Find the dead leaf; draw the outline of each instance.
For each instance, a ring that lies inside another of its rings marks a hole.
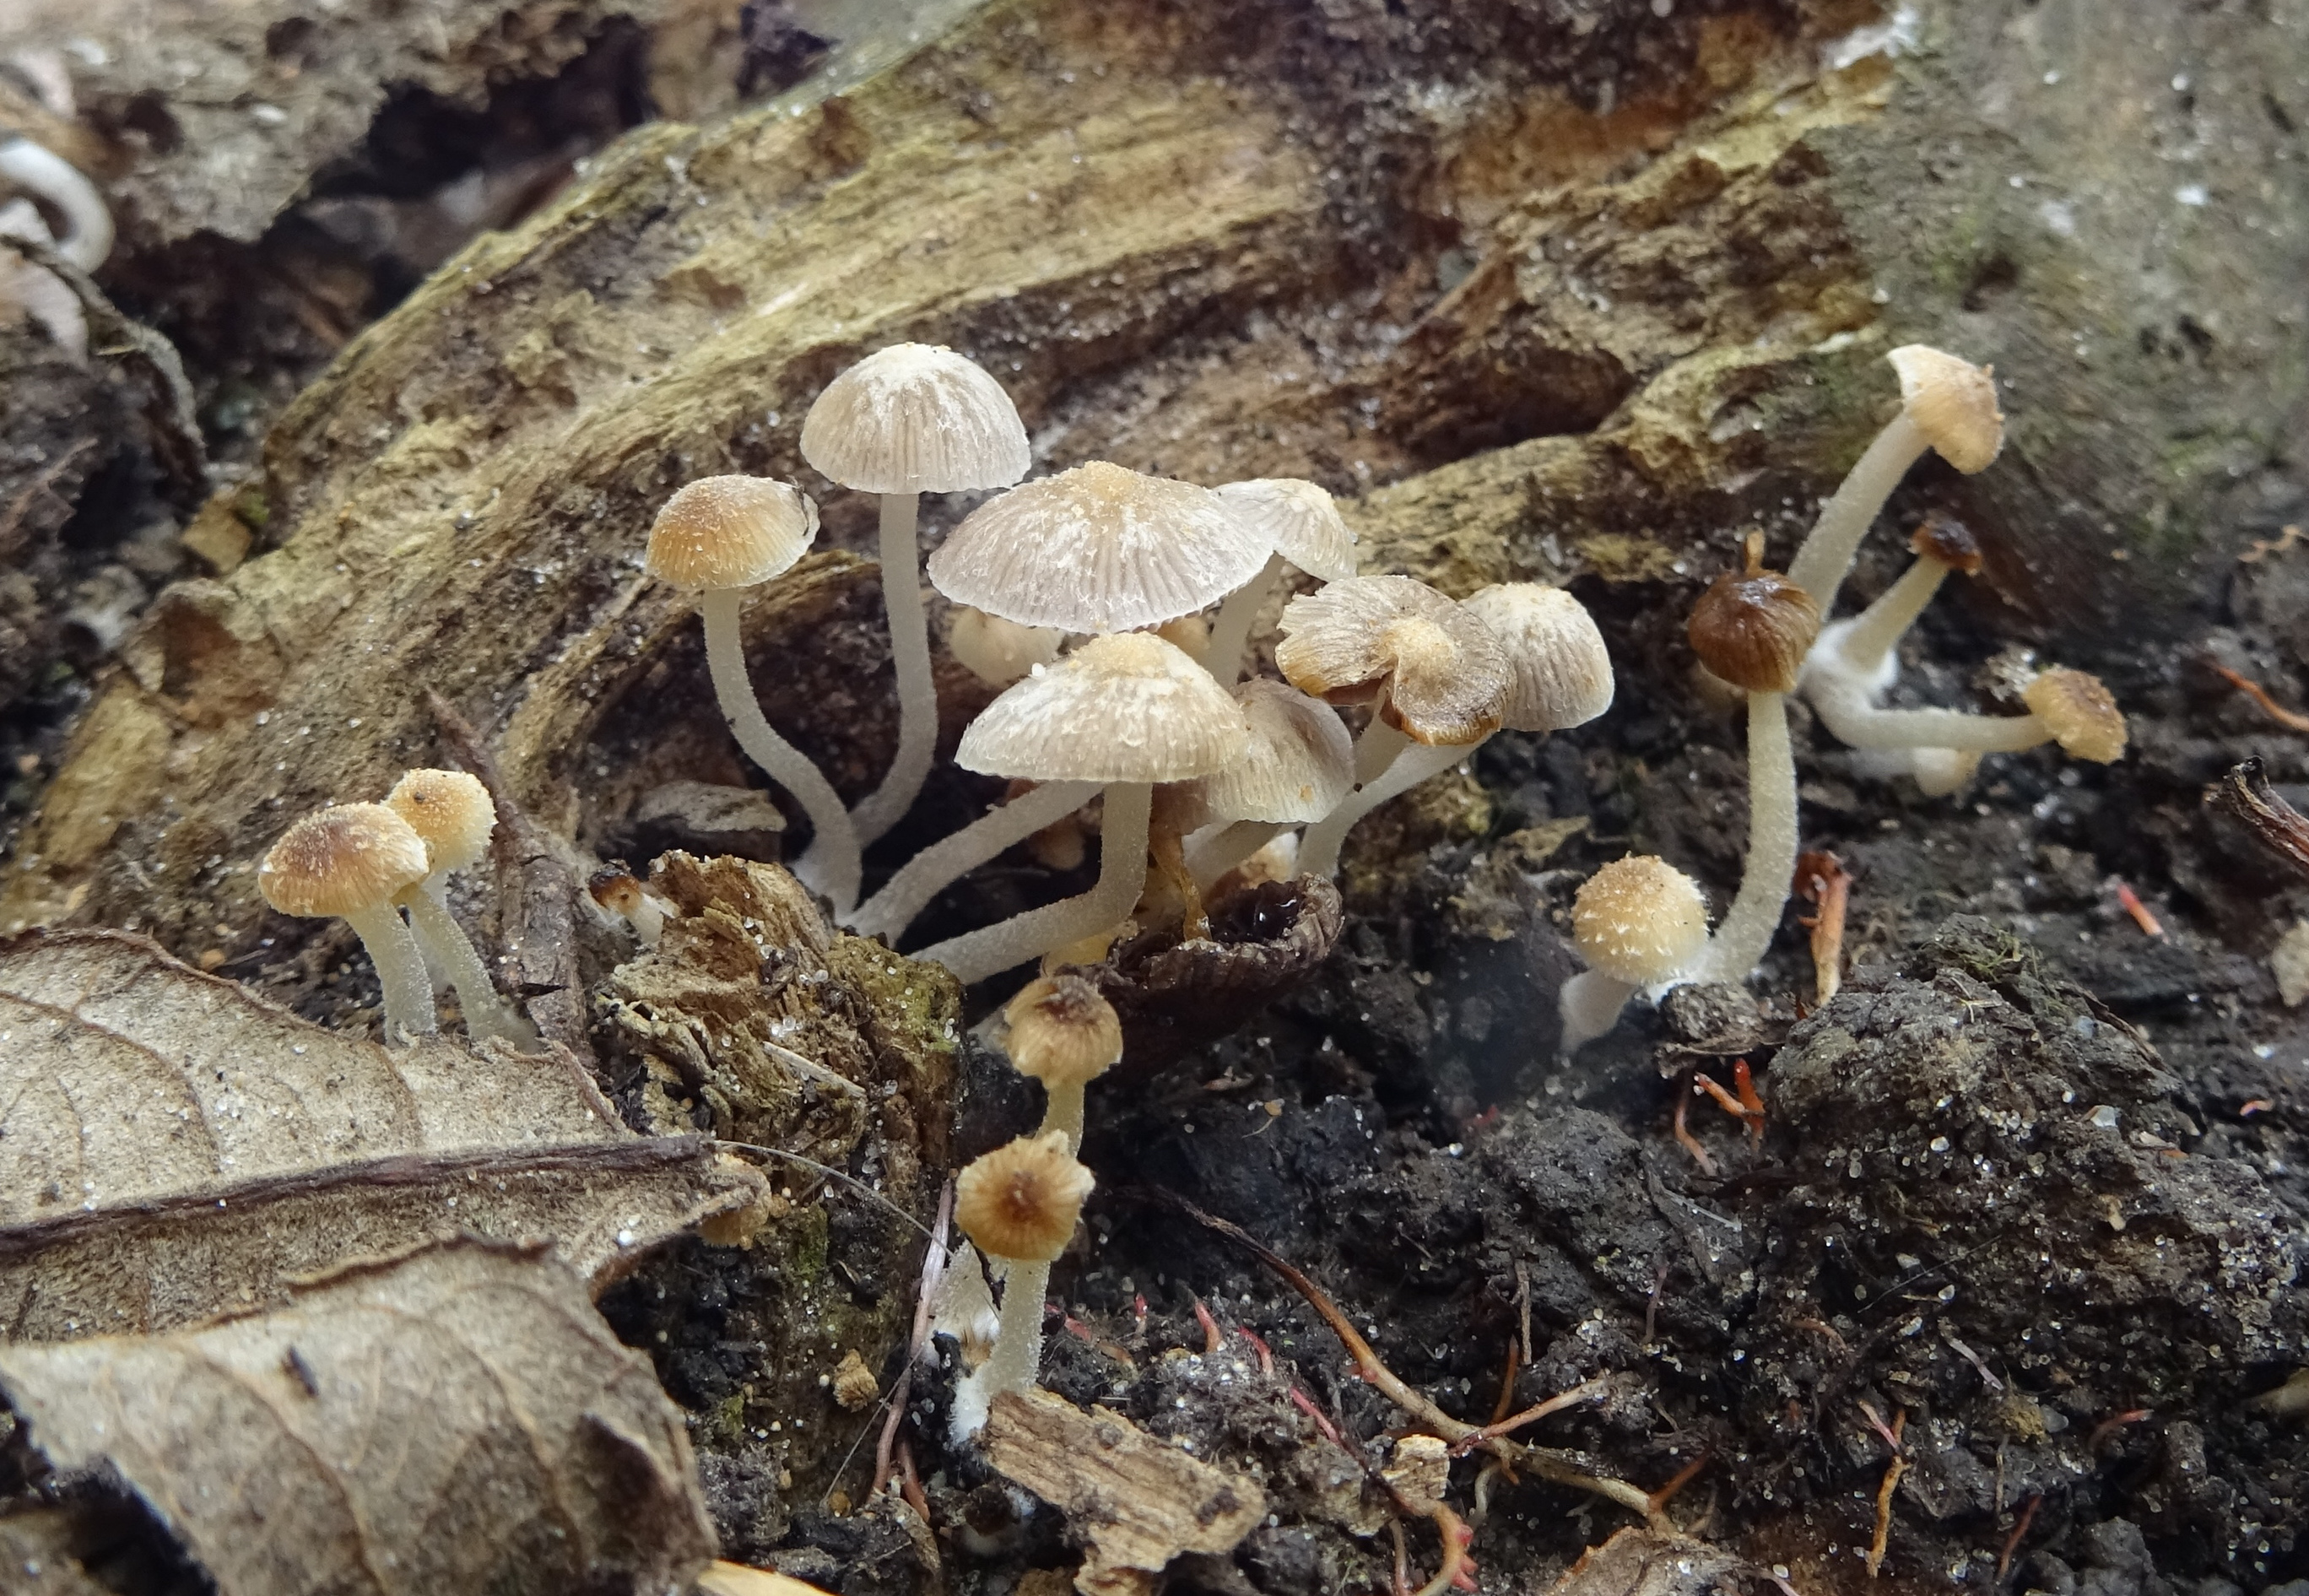
[[[166,1336],[0,1348],[0,1387],[49,1467],[70,1476],[110,1470],[212,1576],[221,1596],[279,1596],[324,1592],[438,1596],[444,1592],[667,1592],[705,1567],[713,1544],[680,1411],[662,1394],[648,1360],[620,1345],[589,1305],[583,1279],[539,1249],[467,1241],[349,1268],[300,1290],[289,1307]]]
[[[1088,1554],[1074,1583],[1085,1596],[1134,1596],[1154,1590],[1156,1575],[1181,1552],[1227,1554],[1266,1516],[1266,1498],[1256,1482],[1199,1462],[1102,1406],[1085,1413],[1052,1393],[1037,1389],[997,1396],[985,1429],[987,1453],[996,1470],[1061,1510]]]
[[[1632,1526],[1621,1529],[1600,1546],[1590,1548],[1552,1589],[1549,1596],[1713,1596],[1719,1591],[1741,1588],[1738,1576],[1749,1566],[1723,1548],[1702,1541]]]

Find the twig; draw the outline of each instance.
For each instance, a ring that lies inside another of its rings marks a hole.
[[[2276,794],[2268,778],[2263,763],[2258,757],[2243,761],[2206,792],[2206,801],[2225,808],[2247,824],[2268,846],[2305,873],[2309,873],[2309,821]]]
[[[1892,1496],[1899,1480],[1909,1466],[1901,1446],[1901,1436],[1905,1427],[1906,1409],[1898,1410],[1892,1427],[1887,1430],[1880,1418],[1865,1402],[1861,1405],[1872,1422],[1886,1438],[1894,1452],[1877,1492],[1875,1529],[1865,1563],[1868,1576],[1872,1580],[1878,1575],[1888,1548]]]
[[[1760,1110],[1752,1110],[1704,1071],[1696,1071],[1694,1079],[1695,1089],[1704,1091],[1724,1112],[1747,1123],[1753,1116],[1760,1118]]]
[[[1744,1058],[1734,1061],[1734,1084],[1740,1102],[1749,1115],[1749,1124],[1751,1144],[1760,1147],[1766,1114],[1766,1106],[1755,1084],[1752,1071]]]
[[[2154,1416],[2153,1410],[2140,1409],[2117,1413],[2096,1427],[2088,1438],[2087,1448],[2088,1455],[2097,1454],[2104,1444],[2123,1427],[2150,1419]]]
[[[1215,1356],[1221,1350],[1223,1344],[1222,1333],[1215,1321],[1199,1297],[1192,1297],[1194,1315],[1205,1336],[1205,1356]]]
[[[933,1298],[949,1261],[946,1242],[955,1196],[954,1182],[945,1182],[919,1277],[917,1300],[904,1363],[887,1398],[888,1412],[877,1446],[876,1470],[868,1496],[878,1495],[889,1478],[893,1451],[910,1393],[912,1375],[931,1328]]]
[[[1799,896],[1817,906],[1817,912],[1810,916],[1799,915],[1799,923],[1809,928],[1811,951],[1815,971],[1816,1004],[1825,1004],[1840,988],[1842,945],[1845,934],[1851,878],[1832,852],[1806,851],[1798,857],[1794,887]]]
[[[1687,1112],[1689,1102],[1695,1090],[1685,1090],[1679,1087],[1672,1127],[1674,1138],[1690,1153],[1703,1173],[1712,1176],[1719,1172],[1705,1149],[1689,1129],[1687,1122]]]
[[[2001,1585],[2010,1567],[2013,1555],[2026,1533],[2042,1499],[2042,1493],[2033,1491],[2024,1501],[2014,1527],[2001,1549],[1995,1571],[1995,1583]]]
[[[2154,914],[2127,882],[2118,879],[2115,882],[2115,893],[2119,903],[2144,933],[2152,938],[2162,939],[2166,933]]]
[[[1530,1282],[1527,1264],[1519,1259],[1514,1267],[1517,1282],[1517,1300],[1519,1309],[1519,1329],[1522,1362],[1527,1366],[1534,1360],[1533,1348]]]
[[[1656,1491],[1651,1494],[1649,1500],[1655,1512],[1662,1510],[1693,1479],[1704,1469],[1712,1457],[1711,1452],[1704,1451],[1682,1469]]]
[[[1477,1588],[1472,1575],[1474,1565],[1467,1551],[1474,1532],[1446,1504],[1431,1499],[1422,1504],[1428,1516],[1435,1522],[1443,1545],[1443,1565],[1435,1576],[1421,1591],[1417,1596],[1439,1596],[1457,1586],[1472,1592]]]
[[[1457,1445],[1454,1451],[1463,1453],[1485,1441],[1504,1436],[1551,1414],[1591,1400],[1597,1400],[1609,1394],[1608,1383],[1600,1378],[1585,1382],[1526,1410],[1487,1425]]]
[[[855,1177],[800,1154],[764,1145],[717,1140],[714,1144],[721,1150],[750,1152],[785,1159],[807,1167],[820,1175],[848,1186],[870,1201],[878,1203],[904,1222],[934,1241],[938,1238],[912,1214]]]
[[[1502,1375],[1491,1421],[1491,1426],[1496,1426],[1508,1417],[1513,1401],[1516,1379],[1520,1365],[1517,1342],[1511,1337],[1507,1345]]]
[[[2298,732],[2309,732],[2309,716],[2286,708],[2278,703],[2270,693],[2261,684],[2215,661],[2208,661],[2210,669],[2232,686],[2250,698],[2269,717],[2287,729]]]

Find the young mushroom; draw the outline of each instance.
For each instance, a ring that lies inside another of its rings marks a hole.
[[[640,946],[647,950],[658,947],[670,906],[653,895],[621,863],[613,863],[595,872],[587,883],[590,896],[607,913],[628,922]]]
[[[800,559],[817,535],[817,506],[790,483],[739,475],[722,475],[693,481],[676,492],[657,515],[649,537],[645,568],[651,575],[697,595],[713,685],[723,714],[745,754],[795,796],[813,825],[814,839],[793,867],[796,877],[831,899],[838,915],[854,906],[861,875],[859,838],[848,811],[821,771],[767,723],[748,678],[739,636],[739,614],[744,591],[783,573]]]
[[[996,1394],[1032,1387],[1039,1373],[1044,1301],[1051,1265],[1065,1250],[1076,1230],[1083,1204],[1095,1183],[1089,1170],[1075,1159],[1064,1132],[1053,1130],[1007,1143],[966,1165],[956,1181],[956,1222],[980,1252],[1007,1263],[995,1348],[985,1362],[956,1386],[950,1430],[958,1444],[978,1434]]]
[[[434,1035],[437,1028],[430,984],[418,944],[393,904],[402,891],[422,881],[430,870],[426,845],[402,817],[382,803],[352,803],[325,809],[302,818],[277,840],[260,863],[256,886],[273,909],[298,917],[343,917],[363,941],[381,980],[386,1037]]]
[[[1012,402],[998,382],[976,363],[944,346],[902,343],[876,351],[845,370],[822,392],[805,418],[799,444],[808,464],[842,486],[878,494],[880,499],[879,552],[900,707],[898,749],[881,785],[857,806],[853,819],[860,844],[872,842],[902,819],[919,794],[935,757],[938,719],[917,538],[919,495],[1007,487],[1023,478],[1032,462],[1028,438]]]
[[[1356,575],[1355,534],[1341,517],[1330,494],[1315,483],[1297,479],[1259,479],[1224,484],[1215,490],[1274,549],[1262,570],[1225,599],[1212,628],[1205,661],[1222,684],[1232,688],[1243,673],[1252,625],[1289,564],[1325,582],[1344,580]]]
[[[1048,629],[1024,626],[967,606],[957,606],[948,632],[947,647],[954,657],[986,685],[999,689],[1007,687],[1028,674],[1034,667],[1056,663],[1065,635]]]
[[[1578,889],[1573,906],[1573,942],[1590,967],[1567,979],[1558,994],[1562,1029],[1558,1049],[1565,1056],[1613,1028],[1630,997],[1639,989],[1676,978],[1704,952],[1708,937],[1704,899],[1692,879],[1656,857],[1639,854],[1606,863]]]
[[[1003,1047],[1016,1070],[1044,1085],[1047,1105],[1040,1132],[1063,1132],[1068,1151],[1078,1151],[1084,1133],[1085,1085],[1121,1059],[1124,1045],[1120,1017],[1092,981],[1079,974],[1063,969],[1029,983],[1003,1009]]]
[[[1353,789],[1353,745],[1336,712],[1295,688],[1266,678],[1253,678],[1234,690],[1251,735],[1245,754],[1221,770],[1184,785],[1178,794],[1178,818],[1182,827],[1194,832],[1184,859],[1198,891],[1206,891],[1231,870],[1256,854],[1285,828],[1322,820],[1339,807]]]
[[[487,851],[496,819],[493,802],[482,782],[466,772],[419,768],[405,773],[386,796],[385,805],[407,822],[426,846],[429,870],[423,880],[404,890],[396,901],[408,911],[410,925],[428,968],[455,991],[470,1034],[476,1039],[493,1036],[518,1045],[536,1041],[535,1028],[499,994],[474,946],[449,911],[446,898],[448,876],[478,862]]]

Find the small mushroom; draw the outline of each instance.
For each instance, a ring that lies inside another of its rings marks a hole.
[[[648,574],[696,594],[705,636],[709,671],[721,707],[744,752],[799,801],[816,832],[809,848],[792,865],[797,877],[831,899],[838,915],[855,905],[861,873],[858,835],[848,811],[821,771],[768,724],[746,673],[739,625],[743,592],[791,568],[814,541],[819,525],[816,505],[791,483],[739,475],[722,475],[693,481],[676,492],[658,514],[650,533],[646,559]]]
[[[1590,967],[1567,979],[1558,996],[1562,1025],[1560,1052],[1566,1056],[1613,1028],[1630,997],[1640,988],[1676,978],[1700,957],[1708,941],[1706,906],[1699,888],[1689,876],[1655,856],[1635,855],[1607,863],[1579,888],[1573,906],[1573,942]]]
[[[1250,728],[1250,742],[1245,754],[1219,771],[1185,785],[1179,794],[1178,817],[1181,826],[1197,833],[1186,853],[1186,865],[1198,891],[1206,892],[1231,870],[1257,854],[1282,831],[1318,820],[1336,811],[1353,789],[1353,746],[1337,713],[1293,686],[1257,677],[1233,690]]]
[[[971,1162],[956,1179],[956,1222],[979,1251],[1008,1262],[994,1349],[982,1365],[956,1386],[952,1413],[952,1434],[959,1442],[981,1430],[993,1398],[1003,1392],[1031,1388],[1039,1375],[1044,1301],[1051,1263],[1064,1252],[1078,1224],[1082,1205],[1095,1184],[1092,1173],[1074,1158],[1064,1132],[1054,1130],[1011,1141]]]
[[[957,606],[947,637],[948,652],[983,682],[996,689],[1005,688],[1025,677],[1036,666],[1056,663],[1065,634],[1046,629],[1024,626],[967,606]]]
[[[1042,1083],[1048,1098],[1041,1132],[1062,1132],[1069,1151],[1079,1149],[1084,1130],[1085,1086],[1119,1062],[1124,1050],[1120,1019],[1095,984],[1082,976],[1064,969],[1029,983],[1004,1006],[1004,1049],[1016,1071]]]
[[[838,376],[816,400],[803,423],[799,445],[809,464],[843,487],[877,493],[880,499],[879,553],[900,707],[898,747],[882,784],[856,807],[853,819],[861,845],[886,834],[911,808],[935,759],[938,717],[917,541],[919,495],[999,488],[1019,481],[1032,464],[1029,441],[1011,400],[994,377],[969,359],[945,347],[904,343],[870,354]]]
[[[1213,627],[1206,662],[1224,685],[1232,687],[1242,674],[1252,625],[1288,564],[1327,583],[1356,576],[1355,534],[1340,515],[1330,494],[1314,482],[1288,478],[1253,480],[1224,484],[1215,490],[1275,550],[1259,573],[1224,600]]]
[[[594,872],[588,883],[588,891],[593,901],[608,913],[628,921],[641,947],[647,950],[658,947],[670,906],[651,893],[622,863],[614,863]]]
[[[260,863],[257,883],[260,893],[275,910],[298,917],[343,917],[359,936],[380,976],[387,1037],[434,1035],[438,1026],[422,955],[408,926],[393,906],[397,895],[423,880],[430,869],[426,845],[402,817],[382,803],[351,803],[322,810],[301,819],[277,840]]]
[[[405,773],[387,795],[385,805],[401,816],[425,844],[428,862],[428,875],[398,897],[429,970],[454,989],[470,1033],[475,1039],[493,1036],[519,1045],[536,1041],[535,1028],[499,994],[474,946],[449,911],[446,898],[448,876],[478,862],[486,854],[496,819],[491,795],[479,779],[466,772],[419,768]]]

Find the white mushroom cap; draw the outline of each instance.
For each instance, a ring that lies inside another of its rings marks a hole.
[[[321,810],[297,821],[268,851],[259,868],[257,884],[261,894],[274,909],[294,916],[341,916],[388,904],[402,889],[422,880],[430,871],[426,844],[400,815],[382,803],[352,803]]]
[[[1183,652],[1149,633],[1127,633],[1093,638],[1056,666],[1040,669],[1003,693],[966,729],[955,758],[958,766],[982,773],[1049,781],[1165,783],[1208,775],[1243,755],[1251,735],[1242,712],[1232,697]]]
[[[952,655],[982,681],[994,687],[1006,687],[1024,678],[1034,666],[1050,664],[1057,660],[1065,634],[1051,629],[1024,626],[964,605],[957,607],[947,640]]]
[[[1685,874],[1655,856],[1629,856],[1604,865],[1578,889],[1573,909],[1574,942],[1591,967],[1617,981],[1641,985],[1669,979],[1688,966],[1708,944],[1706,906],[1697,885]]]
[[[1331,813],[1354,787],[1353,742],[1338,714],[1328,706],[1282,682],[1255,677],[1235,690],[1250,730],[1246,752],[1217,772],[1183,785],[1177,796],[1179,823],[1188,830],[1218,820],[1251,820],[1286,824],[1311,823]]]
[[[816,504],[791,483],[741,475],[721,475],[693,481],[677,491],[660,510],[650,533],[645,562],[649,574],[687,591],[741,587],[766,581],[790,568],[811,545],[819,526]]]
[[[976,363],[944,346],[902,343],[870,354],[839,375],[816,400],[803,423],[800,447],[809,464],[843,486],[877,493],[946,492],[1004,487],[1020,481],[1032,464],[1028,438],[1011,399],[997,381]]]
[[[1499,640],[1480,619],[1435,589],[1409,577],[1379,576],[1338,581],[1293,599],[1284,611],[1276,663],[1293,685],[1333,703],[1379,702],[1379,715],[1414,741],[1430,745],[1462,745],[1479,742],[1497,729],[1511,682],[1511,671]]]
[[[460,870],[478,861],[486,853],[496,819],[493,802],[485,785],[467,772],[419,768],[405,773],[388,794],[385,803],[408,823],[427,846],[430,872]]]
[[[1976,473],[1993,463],[2002,447],[2003,419],[1999,409],[1992,369],[1975,365],[1931,346],[1915,344],[1898,347],[1888,353],[1901,383],[1904,410],[1942,457],[1961,473]]]
[[[1582,724],[1604,714],[1613,699],[1614,680],[1611,658],[1593,618],[1573,596],[1561,588],[1529,583],[1487,585],[1461,603],[1488,626],[1501,643],[1514,676],[1500,724],[1523,732],[1552,732]]]
[[[1210,490],[1098,462],[1022,485],[986,503],[960,524],[926,562],[930,581],[949,599],[1023,624],[1079,633],[1113,633],[1153,625],[1205,608],[1246,583],[1263,568],[1272,547]]]
[[[1328,583],[1357,575],[1356,534],[1342,518],[1330,494],[1316,483],[1298,479],[1258,479],[1221,485],[1216,491],[1292,565]]]

